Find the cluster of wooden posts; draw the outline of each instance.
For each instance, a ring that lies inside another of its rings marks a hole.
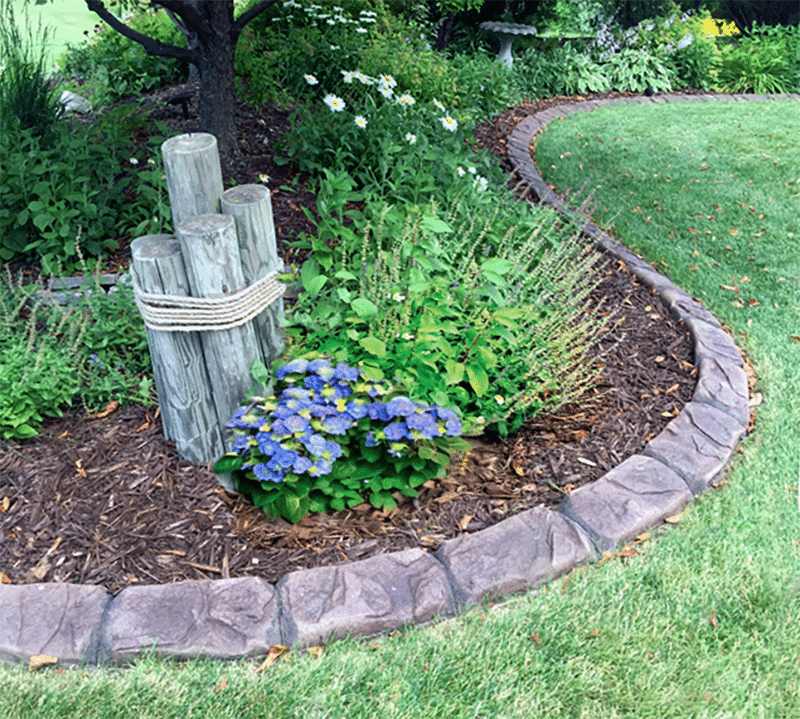
[[[161,146],[175,234],[141,236],[132,243],[133,275],[137,302],[145,321],[165,437],[175,443],[181,457],[194,462],[216,461],[226,450],[224,428],[236,409],[252,394],[265,391],[252,380],[252,366],[257,357],[268,367],[283,351],[281,323],[283,315],[282,286],[273,278],[284,266],[277,252],[270,194],[265,185],[240,185],[224,192],[216,137],[203,132],[172,137]]]

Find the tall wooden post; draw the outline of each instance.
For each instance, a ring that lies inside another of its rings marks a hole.
[[[227,190],[221,197],[221,211],[235,220],[240,252],[242,271],[246,285],[252,284],[272,271],[281,272],[284,264],[278,257],[271,201],[269,190],[264,185],[242,185]],[[281,328],[284,317],[283,298],[277,300],[264,312],[253,320],[262,357],[277,358],[283,353],[284,346]]]
[[[165,438],[175,442],[180,457],[195,462],[209,461],[209,448],[216,450],[223,446],[222,430],[215,411],[199,333],[156,330],[146,327]],[[179,242],[173,235],[148,235],[136,239],[131,245],[134,271],[140,288],[149,294],[181,296],[191,296]]]
[[[180,242],[192,297],[206,297],[226,294],[245,287],[234,220],[229,215],[207,214],[184,220],[177,228],[177,235]],[[212,393],[219,423],[223,427],[248,395],[248,388],[252,383],[252,365],[259,352],[253,323],[249,322],[237,327],[200,333],[201,341]]]
[[[224,428],[237,408],[248,401],[251,391],[262,395],[266,389],[255,385],[251,370],[256,357],[268,366],[283,352],[281,287],[273,279],[282,264],[277,253],[269,192],[263,186],[246,186],[228,191],[224,205],[230,214],[221,214],[223,190],[216,138],[203,132],[172,138],[163,143],[162,149],[176,236],[146,236],[133,242],[136,300],[145,319],[166,437],[175,442],[182,457],[195,461],[211,462],[225,453]],[[219,479],[226,487],[233,488],[224,476]]]

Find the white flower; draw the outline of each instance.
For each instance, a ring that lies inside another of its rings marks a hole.
[[[488,182],[487,178],[480,176],[476,176],[473,183],[473,188],[477,189],[478,192],[484,192],[488,187]]]
[[[410,144],[415,144],[417,140],[417,138],[415,134],[408,132],[405,135],[405,140]]]
[[[366,33],[368,32],[367,29],[360,27],[358,27],[354,30],[358,33]]]
[[[461,177],[464,177],[466,173],[462,167],[460,166],[459,165],[456,169],[457,174]]]
[[[680,50],[692,44],[694,39],[693,34],[690,33],[681,38],[677,45],[677,49]]]
[[[409,341],[414,339],[414,335],[407,332],[402,334],[402,338],[405,340]]]
[[[342,49],[341,48],[341,47],[337,45],[331,45],[330,48],[333,51]]]
[[[374,82],[374,80],[360,71],[355,74],[355,75],[363,85],[372,85]]]
[[[443,127],[448,130],[452,132],[456,130],[458,126],[458,124],[456,120],[449,116],[445,116],[447,117],[440,118],[440,123],[441,121]]]
[[[326,23],[329,25],[335,25],[336,23],[336,21],[330,18],[326,20]]]
[[[363,116],[359,115],[355,117],[354,122],[357,126],[361,128],[365,128],[367,124],[367,121]]]
[[[304,78],[309,85],[314,85],[318,84],[318,81],[316,77],[310,74],[306,74],[305,73]]]
[[[265,184],[269,182],[269,176],[263,173],[261,173],[258,177],[259,181]]]
[[[352,84],[352,83],[356,76],[356,73],[352,71],[348,71],[342,70],[341,73],[343,75],[343,79],[346,84]]]
[[[406,93],[397,98],[398,104],[405,105],[415,105],[415,100],[410,94]]]
[[[439,101],[435,98],[433,100],[434,105],[439,109],[443,111],[445,110],[444,105]]]
[[[468,168],[468,172],[471,174],[475,175],[476,173],[476,168],[472,166],[469,166]]]
[[[151,165],[155,165],[156,163],[155,159],[153,158],[148,158],[147,163]]]
[[[384,85],[380,85],[378,89],[379,89],[380,94],[387,98],[391,98],[393,91],[390,86]]]
[[[139,160],[135,158],[130,158],[130,164],[135,166],[139,164]]]
[[[505,401],[504,397],[500,395],[495,395],[494,399],[499,405],[503,405]]]
[[[395,79],[390,75],[381,75],[379,78],[379,82],[383,85],[393,88],[396,87],[397,83]]]
[[[392,295],[392,299],[397,302],[402,302],[406,299],[405,295],[403,295],[399,293],[395,293]]]
[[[344,101],[340,98],[332,94],[328,94],[322,99],[325,103],[331,110],[335,112],[339,112],[343,110],[345,106]]]

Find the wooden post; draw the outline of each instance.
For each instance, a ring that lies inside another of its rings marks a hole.
[[[250,285],[272,271],[281,272],[284,263],[278,257],[270,193],[264,185],[243,185],[229,189],[222,195],[221,204],[222,212],[233,217],[236,225],[242,268],[245,284]],[[284,316],[282,297],[254,319],[254,323],[262,361],[267,366],[283,353],[284,346],[282,328]]]
[[[245,287],[234,220],[229,215],[205,214],[185,220],[177,228],[177,236],[180,243],[192,297],[206,297],[227,294]],[[201,332],[200,337],[212,395],[220,427],[224,427],[238,407],[247,400],[249,387],[253,384],[252,367],[254,360],[259,354],[255,331],[252,321],[230,329]]]
[[[182,221],[188,218],[220,211],[220,202],[223,192],[222,174],[217,141],[215,137],[208,133],[190,133],[171,138],[164,142],[161,147],[175,231]]]
[[[222,428],[213,409],[209,380],[204,361],[201,341],[199,332],[175,332],[154,330],[146,327],[165,437],[174,442],[181,457],[194,462],[208,462],[224,453]],[[146,293],[179,296],[191,296],[179,241],[173,235],[149,235],[135,239],[131,245],[134,271],[140,288]]]

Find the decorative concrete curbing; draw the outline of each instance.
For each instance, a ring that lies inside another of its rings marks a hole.
[[[592,223],[582,222],[582,231],[602,250],[624,261],[644,285],[651,287],[671,312],[687,325],[695,344],[695,359],[699,376],[692,402],[638,455],[631,457],[596,481],[569,494],[557,511],[536,507],[484,530],[447,541],[435,554],[412,549],[339,565],[287,573],[275,586],[255,577],[127,587],[113,598],[103,587],[60,584],[0,585],[0,661],[19,664],[38,654],[56,657],[61,664],[126,663],[149,651],[176,658],[206,657],[231,658],[266,654],[271,645],[308,646],[348,635],[367,636],[451,615],[476,602],[534,588],[614,548],[675,513],[718,479],[726,468],[749,422],[748,387],[741,354],[717,320],[682,290]],[[609,104],[711,100],[714,96],[665,96],[588,102],[554,108],[523,120],[509,139],[509,154],[519,173],[541,200],[577,217],[538,175],[528,151],[533,135],[557,117]],[[731,96],[727,100],[780,99],[799,96]]]

